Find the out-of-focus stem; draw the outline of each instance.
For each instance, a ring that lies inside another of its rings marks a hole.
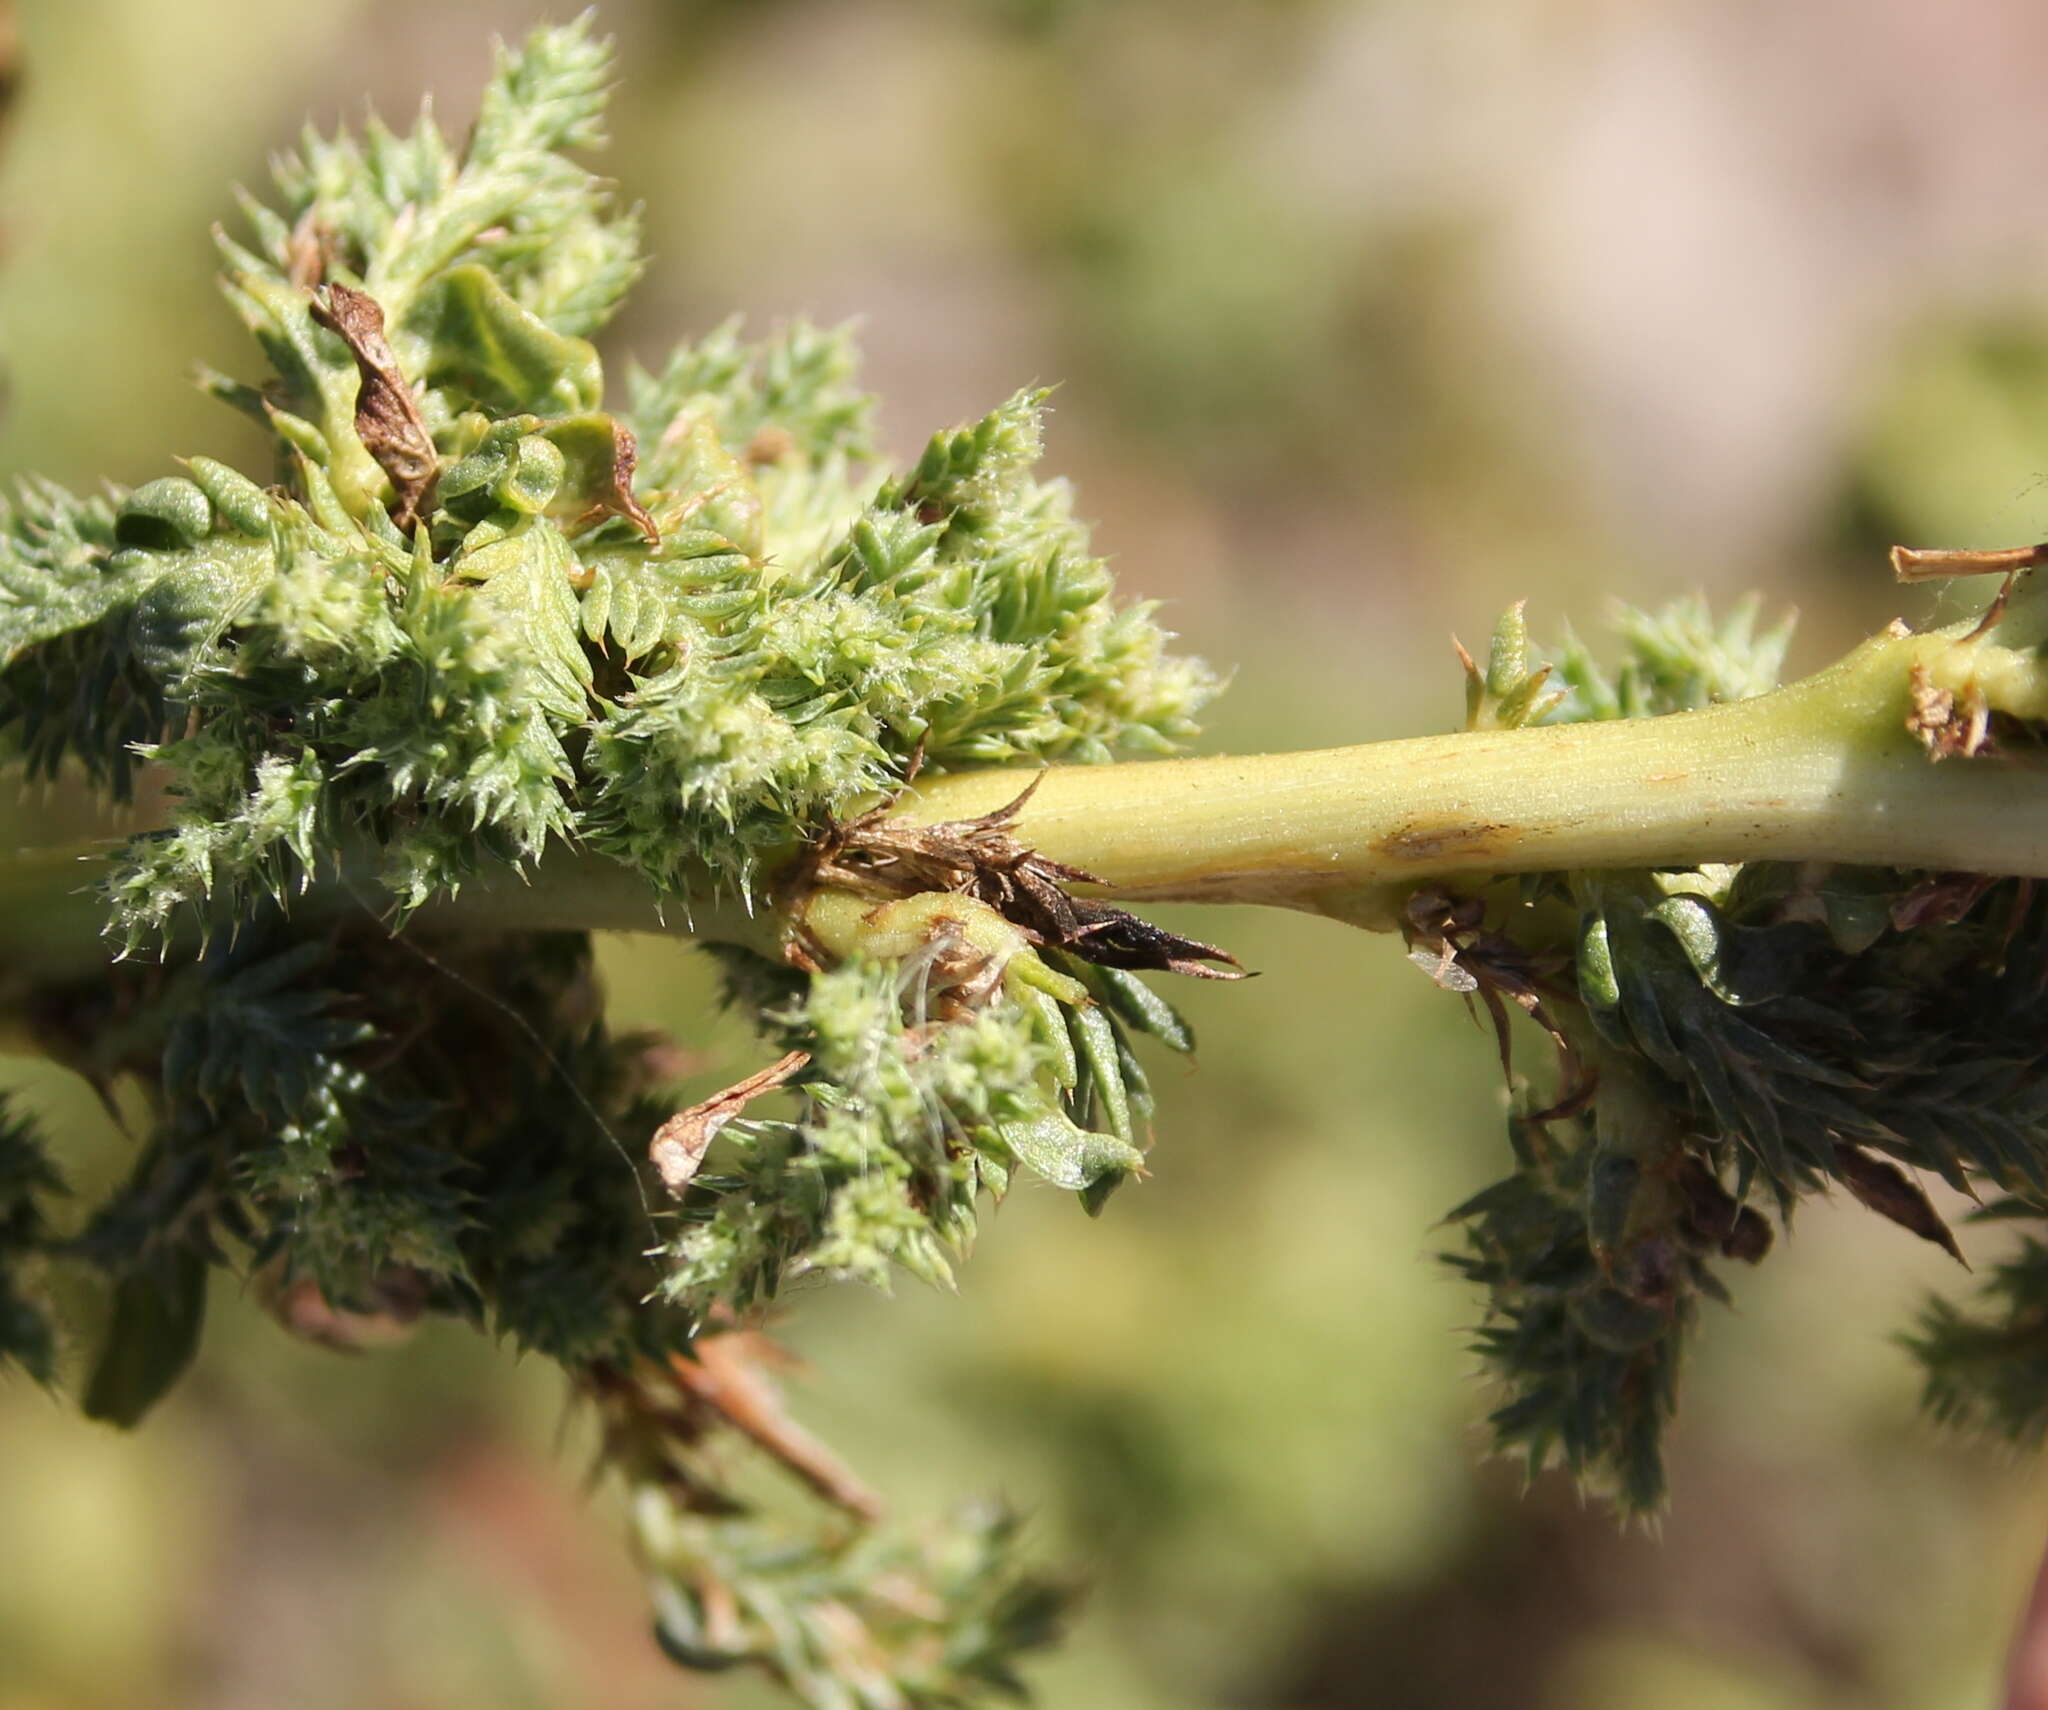
[[[612,861],[565,849],[550,850],[543,871],[528,875],[503,867],[472,878],[455,897],[435,899],[411,917],[424,929],[647,932],[744,944],[774,955],[783,934],[779,916],[747,904],[707,878],[690,897],[659,897],[634,873]],[[25,850],[0,859],[0,1009],[15,994],[45,981],[82,977],[114,960],[120,946],[102,934],[108,910],[96,887],[107,846]],[[376,880],[373,859],[346,859],[290,901],[290,916],[304,921],[331,920],[347,915],[383,918],[393,905]],[[197,920],[179,930],[175,943],[197,942]]]

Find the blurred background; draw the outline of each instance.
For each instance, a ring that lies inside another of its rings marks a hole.
[[[1162,599],[1189,645],[1237,671],[1212,740],[1235,748],[1325,744],[1453,727],[1462,711],[1450,632],[1481,640],[1502,604],[1527,595],[1538,632],[1597,628],[1604,601],[1758,589],[1803,611],[1801,667],[1915,604],[1887,584],[1884,544],[2015,544],[2048,534],[2048,10],[2024,0],[602,0],[623,49],[611,168],[646,206],[653,270],[606,349],[647,359],[732,312],[860,320],[892,452],[1034,380],[1061,382],[1050,446],[1129,589]],[[2048,1531],[2048,1472],[1944,1436],[1916,1419],[1913,1369],[1891,1340],[1924,1288],[1962,1285],[1940,1253],[1851,1208],[1819,1208],[1702,1335],[1674,1448],[1675,1503],[1655,1539],[1478,1457],[1479,1389],[1459,1340],[1474,1303],[1435,1259],[1440,1214],[1503,1166],[1502,1097],[1490,1043],[1388,943],[1250,911],[1181,922],[1269,973],[1242,988],[1179,990],[1203,1040],[1198,1073],[1162,1063],[1156,1176],[1089,1224],[1064,1194],[1020,1190],[949,1297],[817,1292],[786,1326],[811,1365],[797,1404],[913,1517],[997,1489],[1033,1513],[1038,1552],[1093,1584],[1073,1641],[1035,1677],[1053,1710],[1833,1710],[1977,1710]],[[451,1330],[352,1360],[290,1342],[228,1283],[198,1371],[132,1441],[86,1424],[28,1385],[0,1388],[0,1710],[761,1707],[763,1692],[678,1676],[655,1656],[607,1499],[580,1486],[591,1444],[550,1372]],[[459,128],[487,68],[487,37],[565,10],[493,0],[22,0],[0,23],[20,73],[0,170],[0,472],[141,482],[196,450],[250,463],[252,442],[187,384],[193,361],[255,369],[212,288],[207,228],[303,119],[405,118],[423,89]],[[604,951],[620,1017],[675,1026],[714,1087],[757,1055],[708,1009],[709,974],[681,949],[621,940]],[[81,1086],[13,1060],[0,1073],[72,1143],[81,1176],[117,1171],[126,1146]],[[63,802],[6,806],[17,842],[54,833]]]

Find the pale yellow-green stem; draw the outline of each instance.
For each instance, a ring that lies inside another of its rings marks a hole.
[[[1807,860],[2048,878],[2048,750],[2020,746],[1936,762],[1907,719],[1933,697],[1952,700],[1960,730],[1974,706],[2016,721],[2048,722],[2048,671],[2038,650],[1944,632],[1878,635],[1829,669],[1768,695],[1674,716],[1423,737],[1321,751],[942,775],[919,782],[895,810],[920,822],[973,817],[1002,806],[1038,779],[1015,830],[1040,853],[1099,875],[1124,900],[1269,903],[1385,927],[1400,896],[1424,881],[1558,869],[1677,866],[1758,859]],[[529,881],[507,871],[475,882],[421,917],[458,924],[670,933],[777,948],[781,923],[700,886],[692,900],[658,899],[629,871],[599,856],[556,850]],[[55,973],[81,973],[109,958],[88,866],[61,850],[0,861],[0,978],[10,985]],[[370,880],[320,881],[298,907],[317,914],[381,906]]]
[[[2048,876],[2048,749],[1934,760],[1908,726],[1917,666],[1927,689],[2022,720],[2048,719],[2048,675],[2037,652],[1943,634],[1884,634],[1869,641],[1831,668],[1766,696],[1666,717],[1421,737],[1331,750],[1050,769],[1017,819],[1018,836],[1047,855],[1097,873],[1127,899],[1262,902],[1381,924],[1385,899],[1428,879],[1572,868],[1681,866],[1768,858]],[[1010,772],[937,777],[913,791],[901,810],[917,820],[971,818],[1012,800],[1030,775]]]

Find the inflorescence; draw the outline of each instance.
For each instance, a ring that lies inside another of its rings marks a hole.
[[[578,24],[501,53],[473,132],[307,136],[222,248],[225,293],[272,364],[268,381],[204,380],[272,434],[276,462],[257,479],[197,457],[178,475],[91,499],[30,483],[0,516],[0,716],[29,775],[79,777],[124,802],[143,778],[175,803],[167,824],[126,844],[105,878],[108,956],[12,983],[8,1004],[45,1050],[101,1087],[140,1087],[151,1125],[129,1181],[74,1229],[57,1167],[22,1112],[0,1120],[0,1361],[55,1382],[66,1361],[40,1285],[52,1267],[94,1267],[113,1295],[112,1328],[78,1386],[88,1414],[132,1424],[176,1378],[200,1339],[208,1271],[232,1266],[293,1332],[346,1345],[428,1314],[455,1315],[560,1363],[602,1421],[667,1649],[693,1668],[758,1664],[815,1706],[950,1706],[1017,1687],[1016,1657],[1054,1631],[1065,1594],[1015,1563],[1015,1519],[986,1510],[942,1538],[891,1539],[872,1493],[782,1412],[759,1331],[765,1309],[801,1277],[948,1279],[987,1204],[1027,1170],[1096,1210],[1144,1166],[1151,1109],[1136,1041],[1189,1050],[1188,1029],[1142,974],[1234,975],[1232,958],[1099,899],[1096,875],[1032,844],[1028,800],[933,824],[905,794],[971,768],[1095,764],[1184,744],[1217,680],[1114,589],[1061,485],[1037,475],[1043,395],[1023,392],[895,470],[877,463],[848,337],[797,323],[753,342],[726,326],[608,395],[593,335],[641,271],[635,215],[576,156],[600,145],[606,48]],[[1498,871],[1422,870],[1379,904],[1426,973],[1491,1018],[1510,1095],[1513,1173],[1456,1210],[1457,1264],[1486,1294],[1478,1347],[1503,1388],[1493,1435],[1534,1470],[1558,1462],[1635,1513],[1656,1507],[1683,1345],[1731,1264],[1759,1261],[1799,1200],[1837,1186],[1910,1232],[1956,1250],[1919,1171],[2021,1220],[2048,1218],[2048,911],[2029,879],[1806,861],[1540,867],[1504,856]],[[1497,734],[1731,707],[1774,689],[1788,633],[1686,607],[1622,621],[1627,663],[1610,678],[1575,641],[1545,665],[1513,611],[1469,675],[1468,729]],[[667,1039],[608,1030],[573,886],[594,864],[705,939],[765,1040],[760,1073],[680,1111]],[[1960,633],[1871,701],[1886,642],[1842,679],[1919,763],[2026,765],[2047,708],[2031,590],[2020,588],[1991,642]],[[1937,1412],[2031,1438],[2048,1424],[2048,1249],[2031,1237],[1993,1272],[1984,1318],[1932,1307],[1914,1338]],[[540,927],[461,905],[511,874],[551,899]],[[807,1493],[778,1507],[730,1472],[738,1439]]]

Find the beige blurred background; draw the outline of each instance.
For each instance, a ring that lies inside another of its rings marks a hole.
[[[1461,710],[1449,640],[1526,595],[1538,630],[1595,629],[1604,601],[1757,588],[1804,609],[1804,665],[1900,610],[1880,547],[2033,541],[2048,531],[2048,8],[2022,0],[604,0],[623,53],[611,169],[646,206],[654,268],[606,349],[649,359],[730,312],[860,319],[892,452],[1034,380],[1062,381],[1050,445],[1130,589],[1161,598],[1190,645],[1237,670],[1212,740],[1243,747],[1330,743],[1450,727]],[[1661,1537],[1625,1535],[1563,1490],[1478,1461],[1479,1389],[1458,1340],[1475,1304],[1434,1260],[1441,1212],[1502,1168],[1501,1093],[1489,1043],[1388,944],[1250,911],[1200,921],[1266,977],[1181,995],[1204,1040],[1198,1071],[1163,1063],[1156,1176],[1091,1225],[1063,1195],[1022,1190],[995,1221],[957,1296],[813,1294],[787,1327],[813,1364],[800,1405],[915,1517],[990,1488],[1030,1509],[1041,1555],[1085,1571],[1094,1592],[1070,1647],[1035,1676],[1053,1710],[1978,1710],[2048,1527],[2048,1475],[1919,1423],[1911,1365],[1890,1340],[1925,1287],[1962,1284],[1942,1256],[1849,1209],[1818,1208],[1700,1338]],[[84,1424],[26,1385],[0,1388],[0,1710],[512,1710],[767,1705],[752,1686],[679,1677],[656,1659],[606,1500],[579,1487],[590,1446],[548,1372],[450,1330],[356,1360],[294,1346],[225,1283],[198,1371],[132,1441]],[[407,116],[422,89],[460,126],[487,66],[486,38],[567,8],[408,0],[20,0],[21,85],[0,164],[0,472],[139,482],[195,450],[249,461],[239,426],[188,388],[194,359],[249,373],[256,360],[213,295],[207,229],[303,117]],[[619,1012],[676,1027],[714,1085],[751,1059],[686,951],[622,941],[606,949]],[[7,1062],[88,1180],[117,1170],[123,1147],[80,1086]]]

